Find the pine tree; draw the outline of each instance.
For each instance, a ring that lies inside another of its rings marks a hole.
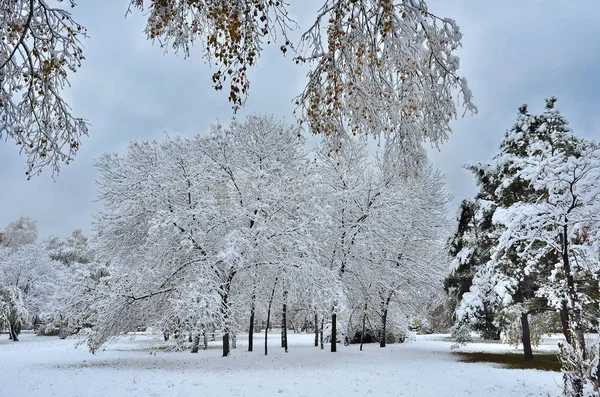
[[[575,142],[568,134],[567,122],[554,109],[555,98],[548,100],[546,112],[539,116],[530,115],[526,105],[520,106],[516,123],[506,134],[493,163],[466,166],[477,179],[480,190],[474,202],[485,206],[480,227],[483,231],[470,244],[479,248],[479,252],[485,252],[485,256],[466,255],[465,251],[457,252],[451,245],[451,254],[464,262],[463,267],[469,263],[464,258],[471,260],[470,267],[477,266],[470,290],[458,310],[459,317],[468,317],[471,323],[477,325],[488,319],[490,307],[494,314],[494,324],[508,331],[518,328],[524,348],[525,359],[532,359],[529,316],[551,310],[546,298],[537,293],[543,281],[551,275],[553,266],[549,258],[542,254],[528,258],[520,254],[530,242],[520,241],[508,246],[499,245],[499,236],[506,232],[506,226],[493,220],[498,208],[506,208],[523,203],[536,203],[545,197],[544,188],[532,184],[523,173],[531,156],[531,150],[540,145],[550,144],[571,152],[575,146]],[[568,331],[563,307],[563,331],[568,338]],[[530,252],[535,251],[535,247],[530,247]]]
[[[470,291],[477,268],[488,261],[490,257],[490,252],[493,242],[490,237],[492,209],[489,208],[490,203],[477,199],[471,200],[464,200],[460,205],[457,229],[454,236],[449,240],[448,245],[449,254],[453,258],[451,274],[445,279],[444,286],[448,295],[455,299],[458,306],[464,294]],[[484,339],[500,340],[500,329],[494,324],[495,312],[490,302],[483,300],[476,314],[470,318],[471,327],[480,333]]]

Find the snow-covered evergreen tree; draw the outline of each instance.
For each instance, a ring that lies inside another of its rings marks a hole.
[[[587,312],[591,306],[596,314],[598,302],[594,302],[595,291],[590,291],[588,279],[598,276],[598,246],[597,239],[600,234],[599,198],[600,192],[597,183],[600,172],[600,149],[596,143],[575,137],[568,127],[567,122],[555,107],[556,99],[552,98],[547,101],[545,112],[538,116],[532,116],[521,130],[507,136],[507,145],[513,150],[506,150],[499,159],[508,168],[516,171],[514,177],[505,181],[498,191],[508,190],[515,181],[520,181],[531,193],[529,199],[516,202],[498,209],[494,215],[494,222],[501,224],[506,228],[500,237],[494,260],[500,262],[513,253],[523,262],[522,279],[536,275],[544,276],[537,280],[539,287],[535,292],[535,296],[544,300],[548,306],[560,312],[563,331],[567,343],[562,356],[572,395],[581,395],[586,380],[597,379],[596,374],[589,368],[597,364],[577,365],[577,369],[588,368],[588,374],[577,373],[569,368],[569,363],[574,355],[584,360],[589,360],[584,334],[589,325]],[[513,281],[519,281],[514,275],[505,290],[513,295],[518,292]]]

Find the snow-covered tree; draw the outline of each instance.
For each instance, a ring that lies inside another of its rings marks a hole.
[[[357,140],[348,139],[337,153],[324,153],[318,161],[323,185],[322,196],[326,199],[329,222],[325,235],[325,243],[321,248],[322,262],[330,268],[344,286],[346,297],[346,309],[353,320],[361,319],[377,325],[368,327],[384,347],[391,313],[398,318],[396,331],[406,332],[409,318],[415,313],[416,303],[426,292],[435,290],[442,279],[439,257],[446,231],[443,213],[447,197],[440,175],[427,166],[415,175],[410,172],[412,166],[396,155],[399,148],[387,139],[374,160],[370,162],[364,144]],[[334,304],[332,314],[332,333],[337,330],[333,327],[338,310]],[[335,351],[335,338],[332,334],[332,351]],[[357,322],[349,325],[355,333]],[[419,161],[426,163],[423,157]]]
[[[449,298],[453,302],[455,309],[459,304],[464,304],[463,299],[466,293],[468,298],[475,295],[480,298],[476,301],[469,301],[470,311],[467,317],[463,315],[456,326],[460,327],[468,323],[468,327],[480,332],[483,338],[496,340],[500,339],[500,330],[495,322],[496,309],[493,301],[490,300],[492,290],[478,280],[474,280],[477,270],[489,260],[495,241],[491,219],[496,205],[491,201],[483,199],[480,194],[473,200],[465,200],[461,203],[457,220],[457,228],[455,233],[448,243],[449,254],[452,259],[450,273],[443,283]],[[480,180],[479,185],[482,190],[486,180]],[[468,294],[470,290],[477,293]]]
[[[19,219],[8,224],[3,232],[0,233],[0,245],[7,247],[16,248],[23,245],[34,243],[37,239],[38,234],[37,223],[32,219],[22,216]]]
[[[59,336],[64,339],[69,333],[78,331],[85,324],[89,325],[87,308],[94,299],[93,292],[97,276],[101,276],[103,272],[103,267],[94,262],[94,252],[88,243],[88,239],[80,230],[76,230],[68,237],[63,239],[56,236],[52,236],[42,243],[48,255],[53,261],[61,264],[60,269],[64,276],[56,280],[57,289],[54,299],[55,310],[52,318],[48,320],[47,327],[58,326],[59,330]]]
[[[127,288],[115,295],[125,314],[117,318],[108,312],[106,322],[109,326],[105,334],[100,327],[93,340],[94,344],[101,343],[115,333],[113,327],[131,328],[136,317],[128,311],[151,305],[145,312],[145,321],[152,323],[162,322],[161,318],[175,310],[171,305],[189,293],[183,289],[204,280],[206,297],[199,300],[209,302],[218,301],[218,313],[211,313],[215,326],[223,331],[224,355],[229,355],[229,333],[235,330],[237,322],[233,317],[239,303],[232,301],[239,277],[247,272],[264,272],[274,266],[289,265],[291,260],[299,256],[298,234],[311,215],[301,203],[308,202],[307,163],[297,128],[286,126],[269,117],[251,116],[244,122],[233,122],[229,128],[215,125],[209,138],[169,139],[162,144],[152,143],[132,144],[126,158],[106,154],[98,163],[101,174],[101,195],[106,209],[98,218],[98,252],[108,260],[116,260],[122,266],[120,288]]]
[[[600,171],[600,151],[597,144],[575,137],[568,127],[568,123],[555,107],[556,98],[552,98],[546,101],[546,110],[540,115],[531,115],[525,105],[520,108],[516,124],[508,131],[492,164],[468,166],[479,180],[480,192],[475,200],[485,203],[485,235],[472,237],[465,249],[465,239],[455,239],[452,246],[458,265],[467,264],[477,255],[476,270],[469,291],[465,293],[457,312],[459,320],[479,319],[486,306],[491,307],[495,315],[494,324],[504,329],[509,339],[516,340],[514,333],[520,333],[526,359],[533,359],[531,345],[532,339],[539,339],[540,325],[547,321],[549,313],[559,314],[562,328],[567,344],[562,350],[563,366],[568,380],[567,385],[574,395],[581,395],[586,379],[596,383],[596,364],[588,356],[583,332],[594,324],[598,312],[597,289],[597,281],[598,245],[598,194],[597,181]],[[473,248],[485,244],[486,256],[481,258]],[[531,334],[531,315],[547,314],[534,320]]]
[[[0,260],[2,264],[0,268],[0,316],[2,320],[0,324],[4,324],[9,330],[9,336],[14,341],[18,341],[18,334],[20,331],[22,321],[27,319],[28,311],[25,302],[25,293],[24,288],[21,288],[23,284],[30,286],[29,281],[24,281],[20,283],[21,278],[19,277],[23,268],[16,263],[23,264],[19,260],[15,260],[15,264],[11,263],[12,260],[11,255],[16,253],[17,250],[32,244],[36,241],[38,232],[36,222],[26,217],[20,217],[19,219],[8,224],[3,232],[0,232]],[[20,258],[23,252],[19,252],[14,258]]]
[[[301,121],[306,122],[314,133],[323,134],[331,143],[330,149],[337,150],[343,136],[381,134],[402,136],[396,142],[407,162],[416,163],[422,142],[429,139],[436,146],[444,141],[450,131],[450,121],[457,116],[457,97],[466,111],[476,112],[466,80],[458,74],[460,61],[455,52],[461,45],[462,34],[454,20],[430,13],[425,0],[324,0],[297,43],[291,43],[290,32],[298,26],[289,16],[290,4],[284,1],[258,0],[235,1],[221,0],[188,1],[129,0],[129,11],[140,8],[147,16],[146,32],[148,39],[188,56],[194,43],[198,42],[208,62],[217,67],[211,81],[216,90],[226,90],[234,111],[243,106],[250,90],[249,71],[257,64],[264,46],[272,43],[280,48],[283,54],[294,52],[293,62],[308,66],[306,86],[296,99]],[[4,120],[0,135],[15,141],[28,159],[28,178],[48,166],[56,173],[62,163],[70,163],[79,147],[81,136],[87,134],[87,122],[71,115],[69,107],[61,95],[69,73],[78,70],[83,58],[80,40],[86,36],[86,29],[73,20],[66,8],[76,6],[73,0],[52,7],[41,0],[0,1],[3,40],[0,44],[0,114]]]
[[[364,142],[349,138],[338,152],[331,153],[324,147],[318,153],[316,167],[321,181],[319,195],[324,202],[324,210],[320,216],[327,220],[316,225],[321,229],[319,233],[323,242],[318,248],[317,254],[320,258],[316,260],[330,270],[332,281],[344,285],[347,273],[354,264],[351,260],[361,225],[368,218],[368,210],[374,203],[374,199],[370,191],[365,186],[368,168],[367,155]],[[342,297],[333,296],[328,299],[332,303],[330,311],[331,319],[331,351],[336,352],[337,328],[337,315],[344,307],[341,300],[335,299]]]
[[[517,246],[500,247],[498,237],[507,232],[505,225],[493,221],[493,216],[504,208],[523,203],[537,204],[544,195],[544,189],[534,185],[519,175],[523,169],[522,161],[528,161],[529,155],[526,148],[533,146],[540,140],[546,139],[541,131],[546,131],[542,126],[548,121],[548,115],[534,116],[528,113],[526,106],[521,106],[516,124],[508,131],[492,164],[480,164],[467,166],[473,173],[477,179],[480,191],[476,197],[475,205],[481,207],[474,219],[479,221],[481,230],[468,240],[456,238],[451,246],[451,251],[456,257],[457,270],[474,265],[476,270],[469,291],[464,295],[457,312],[460,324],[466,322],[476,326],[486,320],[493,320],[492,325],[506,331],[505,336],[517,343],[516,333],[520,334],[526,360],[533,359],[531,346],[532,336],[535,343],[541,336],[537,333],[531,335],[530,317],[552,310],[545,298],[536,294],[550,274],[551,270],[547,258],[541,257],[536,259],[540,262],[534,267],[528,265],[527,259],[522,257]],[[557,142],[564,139],[566,121],[552,123],[557,134],[564,134],[549,139]],[[548,106],[552,107],[554,102],[550,101]],[[467,247],[458,248],[468,242]]]
[[[583,361],[588,360],[584,334],[589,324],[586,320],[586,307],[597,293],[590,294],[586,281],[591,277],[598,278],[598,238],[600,234],[599,201],[600,189],[596,186],[600,172],[600,148],[596,143],[576,138],[569,129],[566,121],[555,107],[556,98],[547,100],[546,109],[541,115],[533,117],[521,130],[507,136],[506,141],[516,149],[503,153],[499,160],[508,167],[517,170],[513,180],[508,179],[499,190],[508,189],[516,178],[522,181],[532,190],[533,199],[520,201],[497,210],[493,220],[506,228],[500,237],[494,259],[499,262],[513,250],[525,264],[522,278],[532,274],[548,275],[536,292],[537,297],[545,299],[549,306],[560,312],[563,331],[568,346],[563,350],[563,363],[568,363],[574,350]],[[595,372],[596,365],[588,361],[586,366],[593,375],[577,373],[564,366],[572,395],[582,395],[585,381],[598,379]],[[504,289],[508,295],[515,293],[515,276],[507,280]],[[592,300],[594,312],[599,305]]]
[[[407,334],[410,320],[420,312],[428,297],[442,285],[444,261],[443,256],[444,241],[448,231],[445,216],[445,206],[449,198],[443,183],[443,177],[428,165],[418,177],[402,178],[382,173],[379,178],[386,181],[376,204],[372,208],[368,219],[363,226],[360,236],[360,250],[355,251],[357,264],[353,269],[353,273],[361,280],[363,289],[368,282],[370,288],[365,295],[366,301],[378,320],[377,333],[381,348],[385,347],[388,336],[387,331],[388,327],[400,334]]]
[[[65,281],[66,274],[61,264],[52,260],[42,245],[35,242],[37,235],[37,229],[34,221],[23,217],[18,220],[9,224],[5,230],[3,244],[0,248],[0,314],[9,331],[10,338],[14,341],[18,341],[18,334],[23,325],[31,324],[33,318],[51,317],[55,309],[56,299],[60,283]]]
[[[268,328],[275,318],[282,321],[282,347],[287,348],[287,329],[293,314],[311,318],[316,334],[323,333],[326,316],[331,316],[332,348],[335,352],[337,315],[345,315],[366,304],[384,343],[389,324],[404,332],[422,294],[427,294],[439,280],[439,254],[446,231],[443,213],[447,197],[440,175],[427,166],[414,176],[411,165],[396,155],[397,146],[390,144],[371,162],[363,142],[351,137],[336,154],[323,147],[314,162],[309,161],[297,127],[283,125],[270,117],[252,116],[241,122],[235,121],[228,127],[214,126],[209,137],[168,138],[162,143],[132,143],[126,156],[106,155],[99,160],[101,198],[106,208],[97,216],[95,249],[101,261],[110,263],[109,276],[104,278],[99,290],[106,295],[94,305],[98,320],[88,342],[92,351],[115,334],[142,326],[156,326],[176,336],[189,331],[197,351],[199,337],[208,330],[220,330],[223,337],[223,356],[229,355],[230,335],[247,328],[251,341],[258,316]]]
[[[27,159],[27,177],[37,174],[44,168],[50,168],[53,173],[58,172],[61,163],[67,164],[72,161],[79,147],[81,137],[87,134],[88,128],[85,120],[72,116],[70,107],[62,96],[62,91],[68,83],[68,75],[79,68],[84,57],[80,39],[86,36],[86,29],[73,20],[68,10],[42,0],[1,0],[0,5],[0,18],[3,22],[0,27],[0,79],[0,138],[9,139],[18,145],[20,151]],[[70,7],[76,6],[74,0],[64,2]]]
[[[68,266],[75,263],[84,264],[90,263],[93,259],[94,253],[89,246],[88,239],[83,233],[82,230],[79,229],[72,232],[71,236],[65,239],[54,236],[52,236],[45,241],[46,248],[49,252],[51,258]]]

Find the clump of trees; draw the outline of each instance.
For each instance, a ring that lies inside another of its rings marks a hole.
[[[379,342],[381,346],[406,339],[413,319],[423,313],[423,301],[434,295],[443,278],[445,258],[444,245],[448,229],[444,210],[449,198],[441,175],[428,164],[423,151],[419,161],[424,165],[417,172],[398,155],[397,136],[385,138],[376,152],[368,151],[366,141],[348,137],[338,152],[331,152],[325,144],[313,150],[308,150],[297,126],[284,124],[269,116],[251,116],[228,126],[214,125],[209,136],[189,138],[167,138],[162,142],[132,142],[126,155],[104,154],[97,162],[100,198],[105,208],[96,217],[93,243],[78,230],[66,239],[53,237],[38,243],[36,223],[24,217],[9,225],[2,235],[0,255],[0,316],[16,342],[20,325],[42,327],[40,333],[57,332],[62,338],[87,326],[87,342],[92,352],[121,333],[149,327],[160,330],[180,348],[190,345],[195,353],[216,334],[222,336],[224,357],[235,347],[235,335],[247,330],[251,351],[255,333],[265,330],[264,354],[268,354],[267,332],[274,324],[282,329],[282,347],[287,350],[287,329],[302,330],[315,333],[315,347],[330,343],[330,351],[336,351],[338,341]]]
[[[81,328],[85,313],[83,304],[87,299],[87,291],[82,288],[95,266],[93,262],[93,251],[89,248],[86,237],[78,230],[65,240],[54,236],[43,242],[37,242],[37,227],[34,221],[24,216],[8,225],[0,235],[0,329],[8,329],[9,338],[17,342],[22,328],[38,329],[42,335],[56,331],[62,339]]]
[[[308,153],[296,127],[284,125],[271,117],[253,116],[225,127],[215,124],[209,137],[168,138],[161,142],[133,142],[126,155],[107,154],[98,160],[100,196],[105,209],[97,216],[95,248],[98,260],[110,263],[109,276],[102,286],[103,299],[95,305],[95,325],[88,342],[92,352],[119,332],[135,330],[140,325],[158,327],[174,337],[192,340],[195,348],[209,334],[219,330],[223,339],[223,356],[229,355],[231,335],[247,329],[250,342],[258,326],[268,329],[276,316],[283,326],[282,347],[287,348],[286,331],[292,323],[310,324],[316,335],[315,344],[323,343],[323,332],[330,333],[331,351],[335,351],[341,327],[376,336],[383,347],[392,333],[406,333],[409,321],[420,308],[422,302],[443,280],[443,249],[447,226],[444,215],[448,196],[440,174],[427,165],[416,175],[397,156],[395,144],[385,141],[375,158],[370,158],[364,142],[349,138],[336,154],[323,147]]]

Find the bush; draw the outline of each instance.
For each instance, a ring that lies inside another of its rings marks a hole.
[[[399,331],[397,332],[386,332],[386,344],[404,343],[408,336],[406,333]],[[369,329],[365,329],[365,335],[363,341],[364,344],[373,343],[379,343],[380,339],[379,332],[375,332]],[[348,343],[355,344],[361,344],[361,331],[354,331],[354,337]]]
[[[39,326],[36,332],[37,337],[38,336],[58,336],[59,334],[59,328],[56,327],[52,324],[46,324],[48,325],[43,325]]]
[[[388,332],[390,333],[386,333],[386,344],[404,343],[406,339],[406,335],[403,333],[396,333]]]
[[[452,339],[455,343],[452,346],[452,348],[457,348],[466,345],[467,342],[471,342],[472,340],[470,327],[466,324],[459,323],[455,325],[452,329]]]
[[[370,330],[366,330],[365,333],[363,340],[363,343],[367,344],[368,343],[373,343],[375,342],[375,338]],[[362,332],[361,331],[357,331],[354,336],[350,342],[352,344],[357,344],[361,343],[361,336]]]

